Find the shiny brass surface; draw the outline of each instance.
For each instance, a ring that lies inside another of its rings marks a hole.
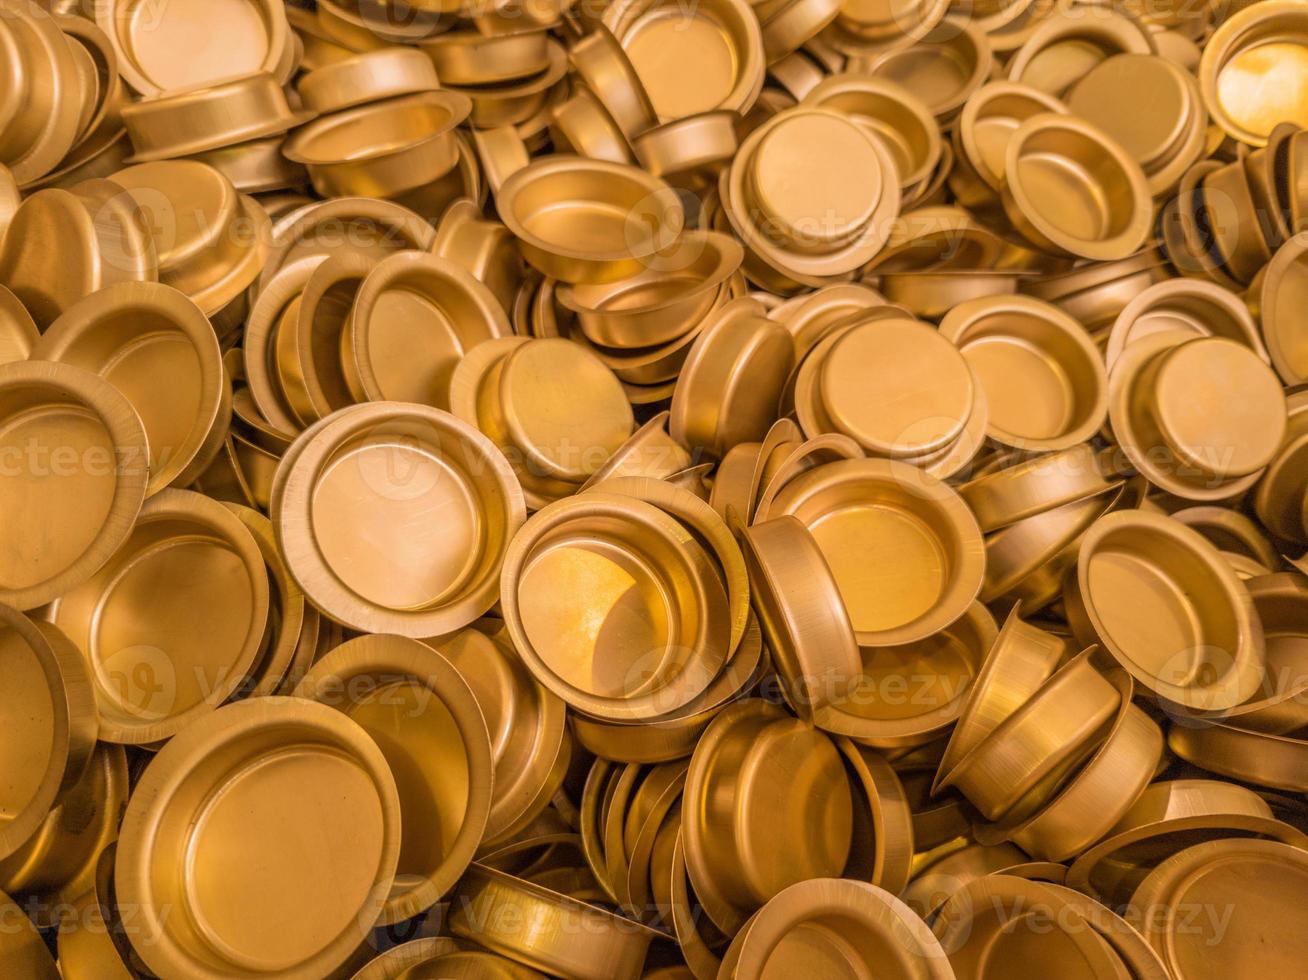
[[[1214,547],[1196,532],[1167,517],[1140,511],[1125,511],[1103,517],[1084,535],[1075,574],[1065,582],[1064,596],[1076,634],[1085,642],[1098,642],[1142,684],[1172,702],[1194,708],[1218,711],[1244,702],[1256,691],[1264,674],[1264,634],[1248,593]],[[1118,591],[1127,582],[1128,592]]]
[[[1113,139],[1088,122],[1067,114],[1045,113],[1029,117],[1015,131],[1005,147],[1004,180],[1001,196],[1005,214],[1023,236],[1042,249],[1101,261],[1124,258],[1140,249],[1149,233],[1152,214],[1150,195],[1142,168]]]
[[[171,7],[161,15],[150,12],[140,0],[116,0],[95,6],[95,19],[113,43],[125,81],[144,96],[172,90],[202,88],[211,82],[258,71],[271,72],[283,83],[289,77],[292,53],[289,28],[283,6],[268,0],[243,0],[224,11],[205,4]],[[197,31],[207,40],[202,55],[196,48],[194,41]]]
[[[402,252],[384,259],[368,272],[355,295],[340,339],[341,361],[347,385],[357,400],[415,402],[448,409],[450,380],[459,358],[477,343],[511,333],[505,312],[487,287],[454,262],[421,252]]]
[[[831,570],[860,646],[891,646],[924,639],[963,616],[980,589],[984,563],[982,540],[973,518],[953,489],[908,464],[892,460],[857,459],[830,462],[799,475],[784,488],[760,520],[791,514],[809,529]],[[897,555],[898,570],[886,578],[883,569],[864,560],[868,551]]]
[[[982,876],[958,889],[941,908],[934,930],[959,980],[973,980],[1002,975],[999,963],[1019,962],[1032,966],[1038,957],[1048,957],[1049,975],[1061,977],[1092,977],[1098,980],[1130,980],[1132,975],[1107,940],[1085,922],[1074,905],[1068,906],[1061,893],[1041,883],[1002,873]]]
[[[170,484],[187,485],[211,462],[230,420],[230,394],[222,373],[218,343],[204,315],[186,296],[166,285],[151,283],[124,283],[100,291],[74,304],[53,323],[32,350],[32,358],[67,363],[102,376],[130,401],[145,428],[150,474],[147,496]]]
[[[713,923],[731,935],[739,930],[751,913],[789,885],[806,879],[838,876],[848,860],[852,834],[851,789],[838,749],[824,733],[813,730],[775,706],[750,698],[724,709],[709,727],[693,754],[685,790],[682,831],[687,870],[696,893]],[[792,792],[800,784],[806,792]]]
[[[437,74],[429,59],[409,48],[395,47],[354,55],[346,59],[308,71],[296,83],[296,88],[306,109],[321,114],[336,112],[366,103],[432,90],[440,86]]]
[[[0,977],[27,980],[425,980],[902,978],[906,980],[1271,980],[1302,973],[1308,754],[1308,19],[1302,4],[1041,0],[166,0],[0,0]]]
[[[666,123],[717,110],[730,110],[743,114],[751,108],[763,85],[765,57],[759,19],[746,0],[710,0],[692,9],[664,0],[633,0],[614,4],[604,12],[603,21],[626,52],[659,122]],[[695,52],[686,62],[666,57],[666,51],[679,48]]]
[[[401,841],[395,881],[378,920],[382,925],[404,920],[435,905],[462,875],[484,835],[491,804],[492,752],[483,716],[472,688],[453,665],[437,651],[413,639],[385,634],[362,636],[345,642],[315,663],[295,689],[295,695],[328,705],[342,713],[375,739],[395,776],[401,819]]]
[[[492,606],[506,546],[526,516],[522,496],[507,462],[484,435],[445,412],[409,403],[377,402],[344,409],[308,431],[292,446],[276,475],[269,509],[290,571],[316,606],[353,628],[424,637],[452,632],[472,622]],[[444,514],[440,526],[412,522],[434,509]]]
[[[222,81],[209,87],[163,93],[123,106],[123,121],[135,151],[132,162],[144,162],[187,155],[286,132],[312,118],[313,113],[293,111],[276,79],[263,71]]]
[[[145,769],[125,813],[116,856],[114,882],[120,904],[139,910],[140,919],[129,935],[134,950],[157,975],[214,976],[251,963],[289,977],[318,977],[342,965],[361,942],[382,909],[393,882],[400,851],[400,803],[387,758],[362,727],[337,710],[298,698],[277,697],[238,702],[211,713],[168,742]],[[304,843],[310,839],[330,847],[331,861]],[[181,847],[196,857],[184,864],[170,858]],[[191,911],[186,917],[168,914],[181,903]]]
[[[525,259],[542,273],[565,282],[598,283],[617,281],[640,271],[642,262],[673,243],[684,225],[684,210],[669,186],[630,165],[556,155],[533,163],[511,175],[501,188],[497,200],[502,220],[519,240]],[[586,230],[580,237],[575,234],[577,228]]]
[[[95,574],[51,603],[47,613],[94,665],[101,738],[137,746],[166,739],[224,702],[238,688],[254,664],[264,636],[269,607],[269,585],[265,562],[253,537],[236,515],[216,501],[193,491],[165,489],[147,500],[129,537]],[[219,589],[200,610],[192,606],[193,589]]]
[[[471,100],[457,92],[431,91],[370,104],[324,116],[297,130],[287,141],[282,152],[293,161],[305,165],[316,190],[325,197],[368,196],[390,198],[429,184],[450,172],[458,162],[458,146],[453,130],[471,114]]]
[[[585,903],[524,880],[475,863],[456,893],[450,927],[455,936],[470,938],[517,961],[557,975],[562,974],[585,980],[637,980],[648,948],[662,934],[594,905]]]
[[[1061,450],[1086,440],[1105,423],[1108,407],[1108,380],[1098,351],[1078,321],[1047,304],[1026,296],[970,300],[953,306],[941,322],[940,333],[957,345],[985,389],[989,415],[987,437],[1001,445],[1034,452]],[[1010,384],[1013,377],[1023,378],[1021,387]]]

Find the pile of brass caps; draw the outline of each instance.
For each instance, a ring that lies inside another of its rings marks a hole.
[[[758,980],[793,977],[917,980],[1266,980],[1303,975],[1308,848],[1308,7],[1296,0],[1155,5],[1136,0],[478,0],[0,0],[0,978],[7,980],[534,980]]]

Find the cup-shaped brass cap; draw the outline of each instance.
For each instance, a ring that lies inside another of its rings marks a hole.
[[[432,90],[439,88],[439,79],[431,61],[419,51],[399,46],[357,54],[337,62],[310,70],[297,80],[296,87],[306,109],[319,113],[335,112],[370,102]]]
[[[1206,118],[1197,81],[1184,68],[1156,54],[1117,54],[1096,65],[1077,82],[1067,96],[1070,110],[1101,128],[1118,142],[1144,169],[1151,193],[1158,197],[1175,189],[1185,171],[1204,155]],[[1126,113],[1111,110],[1141,91],[1151,91],[1151,101],[1138,112]]]
[[[378,921],[385,924],[404,920],[433,906],[455,883],[468,866],[484,834],[492,796],[492,752],[485,722],[473,691],[456,668],[437,651],[413,639],[391,635],[365,635],[342,644],[316,663],[296,688],[295,695],[329,705],[350,718],[377,740],[396,779],[401,819],[401,846],[395,881]]]
[[[100,569],[130,533],[143,502],[149,475],[146,434],[139,417],[125,397],[105,379],[72,365],[28,360],[0,366],[0,449],[18,470],[4,481],[7,490],[0,496],[0,511],[15,534],[0,560],[0,602],[29,610],[68,592]]]
[[[620,163],[633,163],[632,151],[621,131],[603,106],[587,89],[580,88],[567,99],[554,106],[551,111],[550,131],[556,149],[586,157]],[[652,173],[659,177],[657,169],[641,163]]]
[[[973,300],[954,307],[941,322],[940,333],[958,345],[985,389],[989,412],[988,437],[1000,444],[1032,451],[1061,450],[1085,441],[1103,425],[1108,411],[1107,375],[1097,348],[1082,326],[1065,313],[1044,302],[1025,296]]]
[[[264,637],[269,609],[269,584],[264,559],[245,524],[225,506],[197,492],[167,489],[147,501],[130,536],[97,573],[50,604],[50,617],[95,664],[102,739],[129,744],[150,744],[170,736],[220,704],[238,689],[254,664]],[[206,601],[196,605],[195,589],[203,589]]]
[[[267,567],[270,592],[270,611],[265,637],[257,659],[248,672],[239,689],[238,694],[249,696],[262,696],[279,692],[288,679],[292,687],[304,670],[295,662],[305,630],[316,631],[313,618],[317,615],[306,603],[303,593],[291,577],[277,548],[273,525],[261,512],[242,504],[224,501],[225,505],[244,525],[254,539]]]
[[[581,483],[590,477],[626,441],[633,428],[633,416],[616,380],[601,359],[561,338],[544,338],[515,346],[498,366],[485,397],[496,399],[489,416],[498,423],[488,429],[502,427],[510,445],[516,447],[528,470],[554,480]]]
[[[286,138],[279,134],[194,154],[190,158],[214,168],[227,177],[238,191],[249,194],[270,195],[274,192],[298,192],[308,186],[308,174],[303,166],[288,159],[281,152]]]
[[[872,1],[842,4],[835,25],[835,29],[822,37],[839,50],[844,50],[843,39],[846,45],[861,42],[860,47],[853,47],[845,53],[852,55],[866,47],[874,49],[885,47],[909,47],[924,36],[937,25],[947,12],[949,5],[939,0],[912,0],[902,6]],[[972,11],[973,18],[978,16],[977,4]]]
[[[682,708],[647,724],[626,724],[601,721],[577,712],[570,716],[571,728],[578,742],[601,759],[649,764],[687,758],[692,754],[704,730],[725,705],[744,696],[772,669],[770,657],[764,652],[760,624],[752,615],[743,637],[727,664],[705,691]]]
[[[1262,682],[1264,638],[1248,592],[1215,548],[1193,530],[1165,516],[1142,511],[1124,511],[1100,518],[1083,538],[1075,579],[1069,578],[1064,592],[1074,629],[1083,640],[1097,641],[1142,684],[1163,698],[1191,708],[1218,710],[1245,702]]]
[[[814,40],[829,26],[839,13],[841,5],[837,0],[769,0],[754,7],[761,26],[764,51],[768,63],[772,64]]]
[[[462,94],[443,90],[431,91],[370,104],[325,116],[297,130],[287,141],[282,152],[290,159],[306,166],[316,189],[324,196],[353,196],[393,197],[435,181],[457,166],[459,151],[453,130],[471,114],[471,101]]]
[[[804,359],[795,380],[795,412],[807,436],[834,431],[850,436],[872,455],[914,459],[944,450],[962,435],[972,413],[977,382],[963,355],[931,325],[902,316],[883,319],[863,316],[829,333]]]
[[[1131,976],[1111,944],[1087,923],[1062,892],[1041,882],[1001,873],[980,876],[957,890],[941,908],[933,929],[958,980],[980,980],[987,975],[986,964],[990,957],[1014,957],[1016,961],[1031,963],[1036,956],[1047,957],[1061,969],[1078,976],[1103,978]]]
[[[506,622],[518,651],[538,680],[573,706],[601,719],[635,721],[653,719],[683,706],[705,690],[724,664],[731,644],[730,606],[723,582],[704,549],[685,525],[654,505],[622,495],[591,491],[544,507],[515,536],[505,562],[500,595]]]
[[[1110,326],[1129,302],[1150,286],[1173,278],[1167,255],[1155,244],[1125,259],[1083,266],[1024,282],[1021,288],[1023,293],[1051,302],[1078,320],[1094,334]]]
[[[504,311],[512,311],[517,292],[523,278],[523,262],[515,240],[502,223],[495,219],[485,217],[475,200],[466,197],[455,200],[445,211],[438,225],[436,238],[431,248],[431,253],[461,265],[490,290]]]
[[[1156,43],[1146,26],[1133,14],[1121,9],[1102,8],[1090,11],[1074,11],[1064,7],[1055,7],[1051,14],[1035,27],[1008,62],[1007,73],[1009,79],[1029,85],[1061,98],[1091,69],[1115,55],[1123,53],[1157,54]]]
[[[1308,741],[1294,735],[1275,735],[1220,723],[1204,722],[1195,725],[1174,725],[1168,735],[1168,747],[1180,758],[1201,768],[1226,778],[1295,793],[1303,792],[1308,785],[1302,774],[1308,755]]]
[[[421,252],[400,252],[384,260],[368,273],[357,293],[341,339],[342,363],[348,383],[359,400],[413,402],[449,408],[449,382],[458,361],[466,351],[482,341],[512,333],[505,312],[489,289],[463,268],[449,260]]]
[[[32,352],[35,359],[65,362],[103,376],[129,400],[144,426],[149,450],[150,480],[146,491],[151,494],[171,484],[187,485],[209,464],[219,445],[210,434],[226,432],[231,408],[222,411],[227,384],[223,376],[217,339],[204,315],[185,295],[167,286],[153,283],[122,283],[93,294],[70,307],[42,337]]]
[[[26,2],[8,5],[0,21],[0,47],[4,50],[8,72],[6,96],[0,106],[3,134],[0,138],[0,160],[11,169],[14,180],[22,187],[38,181],[57,169],[78,143],[94,111],[94,87],[98,87],[97,69],[90,51],[60,28],[60,19],[36,3]]]
[[[830,568],[808,529],[794,517],[784,515],[737,531],[749,573],[754,600],[788,701],[806,717],[848,697],[862,670],[852,627]]]
[[[1266,362],[1268,358],[1256,322],[1239,296],[1216,284],[1193,278],[1179,278],[1156,283],[1144,289],[1123,306],[1112,325],[1105,350],[1105,359],[1110,372],[1125,349],[1134,342],[1156,333],[1183,331],[1195,337],[1208,336],[1224,337],[1247,346]]]
[[[70,190],[47,188],[28,195],[16,211],[0,247],[0,279],[24,306],[42,331],[80,298],[113,284],[128,281],[153,281],[159,277],[153,241],[140,208],[122,188],[108,180],[94,179],[76,185]]]
[[[512,32],[487,35],[471,30],[446,31],[423,42],[421,48],[444,84],[457,86],[494,85],[529,78],[546,70],[549,64],[549,35],[546,31],[528,29]]]
[[[1255,484],[1262,470],[1275,458],[1287,427],[1286,398],[1272,369],[1245,345],[1220,337],[1187,338],[1184,334],[1169,332],[1151,336],[1126,349],[1114,366],[1110,416],[1118,442],[1132,463],[1158,485],[1188,500],[1224,500]],[[1239,413],[1215,408],[1240,403]]]
[[[783,489],[761,520],[789,513],[809,527],[835,578],[860,646],[891,646],[923,639],[954,622],[965,613],[980,589],[984,568],[983,543],[974,519],[954,490],[909,464],[891,460],[853,459],[831,462],[799,475]],[[897,556],[894,587],[878,575],[877,568],[865,561],[870,549]]]
[[[260,298],[248,321],[244,343],[250,363],[249,382],[259,399],[285,406],[299,427],[316,421],[339,409],[364,400],[351,385],[342,351],[355,297],[377,262],[372,256],[342,249],[323,259],[316,257],[291,265]],[[265,371],[260,354],[263,347],[269,348],[268,378],[262,377]],[[272,447],[279,455],[285,447]],[[276,312],[275,321],[267,315]]]
[[[543,132],[548,123],[551,107],[566,95],[566,87],[558,85],[566,77],[568,66],[567,54],[561,44],[546,40],[548,67],[542,72],[523,79],[497,85],[444,86],[445,90],[462,94],[472,99],[471,125],[479,129],[491,129],[503,126],[514,126],[524,140]]]
[[[508,177],[496,198],[502,221],[518,238],[527,261],[546,275],[565,282],[604,283],[626,278],[643,270],[645,260],[674,243],[686,219],[680,200],[666,183],[634,167],[612,162],[560,155],[538,160]]]
[[[448,413],[418,405],[380,401],[344,409],[307,431],[288,451],[273,486],[270,510],[290,571],[316,606],[354,629],[422,637],[454,632],[486,612],[493,602],[506,546],[526,515],[521,491],[507,462],[485,436]],[[436,508],[445,516],[438,527],[419,519]]]
[[[744,141],[729,173],[730,198],[741,222],[771,250],[801,273],[832,276],[848,270],[855,257],[864,261],[874,255],[890,229],[879,226],[894,214],[899,177],[885,144],[845,112],[827,107],[801,106],[772,117]]]
[[[35,839],[53,808],[72,792],[87,769],[97,735],[94,688],[87,661],[69,638],[57,626],[32,620],[8,605],[0,605],[0,648],[9,678],[0,708],[13,748],[13,761],[4,799],[6,818],[0,826],[0,856],[8,858],[40,848],[41,842]],[[21,867],[0,862],[5,887],[16,891],[24,885]]]
[[[349,980],[398,980],[402,977],[416,978],[424,974],[415,971],[427,970],[436,962],[459,952],[458,944],[452,939],[445,937],[428,937],[408,941],[385,951],[372,958],[356,972],[349,976]]]
[[[455,6],[446,0],[429,0],[401,7],[364,0],[326,0],[318,6],[315,29],[354,51],[366,51],[399,44],[414,44],[451,27],[447,14],[454,12]]]
[[[1301,630],[1300,613],[1308,596],[1308,583],[1303,576],[1292,573],[1274,573],[1249,578],[1246,583],[1266,636],[1266,670],[1264,682],[1251,698],[1239,705],[1212,714],[1238,727],[1274,734],[1287,734],[1305,727],[1305,692],[1308,688],[1308,676],[1297,654],[1297,639]]]
[[[115,899],[113,884],[113,869],[117,846],[113,840],[103,846],[94,864],[92,885],[73,905],[75,918],[63,920],[57,941],[60,974],[67,980],[131,980],[143,964],[131,949]],[[122,774],[125,788],[127,778],[126,765],[124,761]],[[115,838],[118,828],[114,826]]]
[[[1014,842],[1036,858],[1053,861],[1068,860],[1104,836],[1137,800],[1155,774],[1163,749],[1163,735],[1157,724],[1131,701],[1133,685],[1129,675],[1119,669],[1108,676],[1122,694],[1111,729],[1090,758],[1033,814],[1025,814],[1030,805],[1024,805],[1016,820],[1008,819],[996,826],[995,832]]]
[[[571,976],[581,980],[638,980],[651,942],[663,934],[607,910],[477,863],[473,865],[455,893],[451,908],[450,931],[456,936],[468,939],[550,974]]]
[[[586,488],[609,493],[623,494],[656,506],[679,521],[701,540],[712,554],[728,596],[731,623],[730,650],[733,658],[748,629],[750,613],[750,582],[734,529],[711,505],[688,489],[664,479],[658,479],[645,475],[611,476]],[[691,704],[699,710],[707,708],[708,704]]]
[[[911,91],[930,94],[925,100],[939,122],[947,123],[955,117],[968,98],[991,77],[994,57],[987,35],[971,20],[960,17],[947,17],[909,47],[891,45],[870,55],[866,61],[866,71],[897,83]]]
[[[795,359],[793,339],[785,327],[765,315],[762,307],[746,296],[724,305],[704,326],[682,366],[672,401],[669,429],[674,438],[693,451],[700,450],[720,459],[733,445],[761,439],[775,420],[781,392]]]
[[[0,862],[0,881],[6,891],[24,896],[31,918],[41,928],[51,928],[64,919],[75,902],[94,889],[98,862],[103,849],[117,837],[120,817],[128,795],[128,767],[123,747],[102,742],[96,744],[81,774],[19,850]],[[69,651],[75,649],[65,639]]]
[[[957,786],[988,820],[997,820],[1010,814],[1019,820],[1045,802],[1041,789],[1050,781],[1055,783],[1078,767],[1087,754],[1107,736],[1106,724],[1116,715],[1123,693],[1093,667],[1087,651],[1059,669],[1020,707],[975,745],[938,783],[938,787]]]
[[[1218,840],[1197,844],[1167,858],[1149,873],[1133,896],[1127,917],[1136,917],[1146,938],[1171,970],[1183,974],[1185,965],[1200,959],[1217,971],[1252,969],[1270,975],[1295,967],[1283,952],[1289,937],[1296,934],[1288,911],[1308,895],[1308,853],[1282,842],[1262,840]],[[1181,920],[1189,908],[1211,908],[1213,902],[1227,900],[1235,893],[1241,896],[1232,922],[1221,943],[1211,942],[1212,927],[1186,928]]]
[[[1101,515],[1121,504],[1124,493],[1122,483],[1111,483],[1103,490],[1018,521],[985,536],[986,570],[981,595],[982,601],[994,603],[1002,599],[1021,599],[1031,613],[1056,601],[1062,588],[1062,575],[1075,562],[1083,534]]]
[[[646,477],[662,481],[681,473],[690,466],[691,458],[688,452],[670,436],[667,430],[668,412],[656,413],[625,441],[585,483],[581,489],[588,489],[605,480],[627,477]]]
[[[796,883],[775,895],[737,935],[725,957],[732,977],[741,980],[759,980],[787,956],[787,946],[803,944],[802,962],[809,968],[828,961],[866,970],[892,969],[898,976],[915,980],[945,980],[953,975],[943,949],[921,918],[887,890],[862,882],[829,877]]]
[[[432,225],[410,209],[394,202],[362,197],[351,197],[313,203],[288,213],[274,225],[272,246],[257,284],[256,293],[261,295],[282,267],[300,259],[346,249],[381,258],[395,251],[407,249],[429,250],[436,233]]]
[[[312,118],[313,113],[292,111],[277,80],[265,72],[258,72],[197,89],[159,94],[122,107],[123,121],[135,150],[132,162],[141,162],[181,156],[282,133]]]
[[[690,331],[718,301],[724,284],[737,271],[744,254],[736,240],[716,232],[694,230],[685,232],[672,246],[647,260],[645,271],[615,282],[596,285],[562,284],[555,293],[559,304],[577,314],[577,327],[595,344],[618,349],[641,349],[670,343]]]
[[[1213,779],[1173,779],[1153,782],[1114,827],[1108,836],[1076,858],[1068,870],[1067,885],[1111,905],[1125,905],[1153,866],[1198,840],[1232,836],[1258,836],[1304,848],[1308,846],[1308,835],[1273,816],[1271,808],[1255,791],[1236,784]]]
[[[739,146],[738,129],[742,118],[737,112],[730,110],[712,110],[676,119],[648,130],[633,140],[632,149],[641,166],[656,176],[664,177],[675,176],[683,177],[698,174],[715,175],[731,162]]]
[[[979,470],[973,479],[959,488],[959,492],[974,514],[983,532],[992,532],[1049,510],[1104,492],[1110,485],[1091,446],[1084,443],[1062,451],[1027,457],[1020,453],[991,469]]]
[[[1272,129],[1278,122],[1289,121],[1302,126],[1308,119],[1294,80],[1304,76],[1301,39],[1308,27],[1307,13],[1295,4],[1277,1],[1267,5],[1250,5],[1224,20],[1205,45],[1198,74],[1206,109],[1221,129],[1235,139],[1253,146],[1264,146]],[[1274,53],[1285,74],[1278,76],[1285,85],[1267,86],[1268,56]],[[1256,82],[1253,86],[1235,84],[1247,78]]]
[[[1251,295],[1256,301],[1264,339],[1273,364],[1283,382],[1289,386],[1308,382],[1308,349],[1304,345],[1295,326],[1295,313],[1308,298],[1308,239],[1298,235],[1289,239],[1277,251],[1253,285]]]
[[[665,123],[713,110],[749,111],[764,83],[764,44],[755,10],[744,0],[715,0],[693,9],[679,8],[669,0],[615,3],[605,11],[603,19],[626,52],[660,122]],[[690,43],[697,45],[698,56],[689,63],[666,58],[666,52]]]
[[[468,683],[488,726],[495,777],[489,812],[479,848],[483,851],[518,835],[545,810],[565,776],[571,756],[571,744],[566,727],[564,703],[534,679],[518,657],[506,632],[501,631],[490,637],[473,626],[450,636],[424,641],[438,649]]]
[[[203,5],[161,16],[147,13],[141,0],[113,0],[95,7],[95,20],[112,41],[123,76],[135,91],[147,96],[163,92],[202,88],[214,82],[259,71],[276,74],[283,83],[290,77],[291,34],[283,7],[269,0],[243,0],[224,13]],[[204,38],[204,45],[196,47],[196,37]]]
[[[400,807],[395,781],[384,753],[363,728],[340,711],[300,698],[268,697],[230,704],[189,726],[154,756],[128,803],[117,849],[115,879],[118,902],[141,916],[129,932],[133,947],[153,973],[215,978],[250,969],[306,980],[329,973],[342,965],[365,939],[392,886],[401,846]],[[186,863],[173,859],[182,850],[192,856]]]
[[[943,789],[943,780],[958,763],[1029,699],[1044,684],[1066,657],[1069,648],[1062,638],[1020,618],[1021,605],[1017,602],[996,635],[974,680],[938,767],[933,790]]]
[[[705,732],[692,757],[684,794],[682,835],[689,877],[712,922],[729,934],[738,932],[750,914],[786,887],[807,879],[839,876],[848,861],[852,831],[852,794],[841,754],[829,737],[759,699],[748,699],[724,708]]]
[[[1121,259],[1140,249],[1148,236],[1152,213],[1151,198],[1142,169],[1117,143],[1093,125],[1070,115],[1047,113],[1030,117],[1015,131],[1006,148],[1002,197],[1005,212],[1022,234],[1039,247],[1053,252],[1099,260]]]

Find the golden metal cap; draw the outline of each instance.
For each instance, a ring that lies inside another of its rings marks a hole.
[[[1099,519],[1083,538],[1075,578],[1069,577],[1064,593],[1070,619],[1078,636],[1088,642],[1096,641],[1141,683],[1167,701],[1202,710],[1221,710],[1244,702],[1259,688],[1264,672],[1264,634],[1247,590],[1214,547],[1193,530],[1167,517],[1142,511],[1122,511]]]
[[[158,752],[144,771],[126,809],[118,846],[114,879],[119,903],[141,915],[130,935],[132,947],[153,973],[215,978],[254,963],[258,969],[307,980],[339,968],[365,938],[392,887],[401,845],[400,808],[396,785],[385,755],[364,729],[338,710],[300,698],[268,697],[230,704],[188,726]],[[170,859],[176,847],[187,849],[193,860],[180,864]],[[169,914],[183,906],[189,915]]]
[[[395,778],[401,822],[400,854],[393,885],[377,922],[383,925],[401,921],[428,909],[450,890],[466,870],[485,833],[492,796],[492,750],[484,718],[473,689],[451,662],[436,650],[413,639],[391,635],[364,635],[341,644],[312,666],[296,688],[295,695],[330,706],[352,720],[379,743]]]
[[[446,412],[413,404],[378,402],[343,409],[304,433],[287,453],[274,482],[269,510],[291,573],[317,608],[357,630],[429,637],[456,631],[485,613],[493,603],[506,547],[525,517],[524,501],[509,464],[485,436]],[[414,532],[413,515],[430,513],[439,507],[446,519],[422,533]]]

